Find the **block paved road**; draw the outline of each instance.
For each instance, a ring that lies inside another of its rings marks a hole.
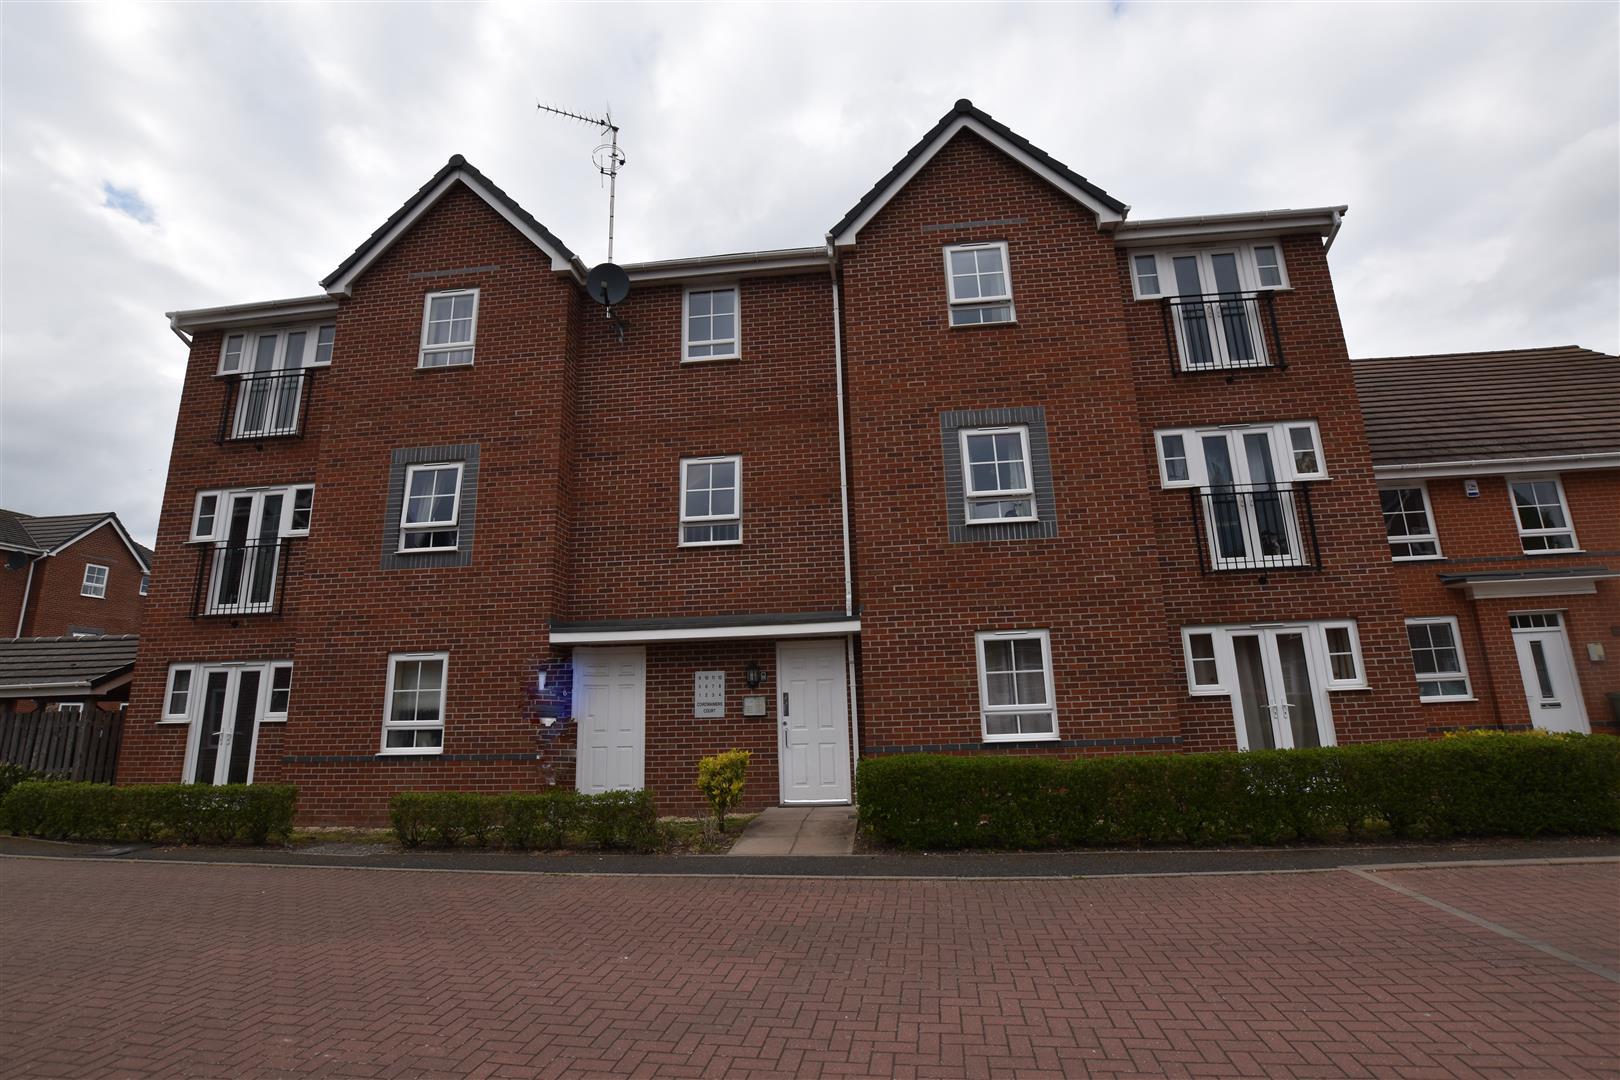
[[[1616,861],[1380,871],[1031,881],[600,877],[0,858],[0,1076],[900,1076],[1620,1076],[1620,865]],[[1455,909],[1446,911],[1389,885],[1416,892]]]

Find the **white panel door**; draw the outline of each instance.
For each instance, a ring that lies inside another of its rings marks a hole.
[[[1572,654],[1560,616],[1551,612],[1530,617],[1515,617],[1516,621],[1541,623],[1533,628],[1514,628],[1513,635],[1533,727],[1554,732],[1591,732],[1574,666]]]
[[[645,755],[645,652],[643,648],[582,648],[575,648],[573,659],[573,711],[577,727],[576,788],[581,792],[593,793],[614,790],[635,790],[644,787]]]
[[[851,801],[849,725],[844,643],[843,639],[778,643],[778,711],[780,726],[780,796],[782,803],[847,803]]]

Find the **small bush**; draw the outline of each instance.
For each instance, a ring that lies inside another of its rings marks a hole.
[[[484,794],[461,792],[401,792],[391,799],[390,818],[401,845],[412,848],[422,846],[455,847],[465,838],[481,845],[498,832],[506,847],[518,850],[553,849],[566,846],[576,837],[608,849],[652,851],[662,842],[653,797],[646,791],[583,794],[561,790],[540,793]]]
[[[505,796],[505,816],[501,826],[503,840],[506,846],[518,850],[547,850],[563,847],[577,822],[579,811],[577,794],[567,789],[536,794],[516,793]]]
[[[1608,736],[1490,735],[1281,751],[1107,757],[1065,761],[1034,757],[905,755],[862,760],[857,771],[858,803],[862,827],[882,841],[913,848],[1030,848],[1119,844],[1323,841],[1377,834],[1430,839],[1486,835],[1591,834],[1620,831],[1620,739]]]
[[[752,753],[745,750],[733,749],[723,753],[703,758],[698,763],[697,787],[713,808],[719,831],[725,832],[726,814],[741,801]]]
[[[395,794],[390,802],[390,823],[401,845],[407,848],[418,848],[428,839],[428,821],[438,793],[406,791]]]
[[[589,840],[604,848],[647,852],[657,849],[661,840],[654,801],[650,792],[642,790],[605,792],[580,796],[584,829]]]
[[[290,835],[297,789],[289,785],[136,785],[127,787],[58,781],[25,781],[14,786],[0,804],[0,818],[13,833],[57,839],[100,841],[141,841],[176,840],[187,843],[228,843],[238,839],[261,845],[273,837],[283,841]]]

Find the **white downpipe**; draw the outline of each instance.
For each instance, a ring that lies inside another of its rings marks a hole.
[[[14,637],[21,638],[31,591],[32,578],[38,557],[30,560],[18,622]]]
[[[836,252],[829,239],[828,254],[831,270],[835,366],[841,520],[844,572],[844,615],[853,618],[852,566],[851,561],[851,539],[849,505],[842,342],[841,337],[841,299],[837,275]]]

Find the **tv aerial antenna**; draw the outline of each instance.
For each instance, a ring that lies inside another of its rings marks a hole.
[[[614,320],[613,305],[620,303],[628,296],[630,282],[627,273],[613,261],[616,200],[616,181],[619,170],[626,163],[626,156],[618,145],[619,127],[613,121],[610,108],[600,117],[593,117],[549,105],[537,104],[539,111],[564,118],[580,121],[600,128],[604,140],[593,150],[592,159],[600,174],[607,178],[609,191],[607,242],[607,261],[592,268],[586,278],[586,290],[592,299],[603,305],[606,318]],[[626,322],[621,318],[614,321],[614,328],[622,345]]]

